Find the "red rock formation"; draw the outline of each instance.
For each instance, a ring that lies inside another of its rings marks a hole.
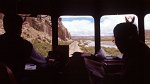
[[[52,31],[52,27],[51,18],[50,16],[39,16],[36,18],[31,17],[33,18],[27,18],[26,20],[27,24],[28,22],[30,26],[39,31],[41,31],[50,35],[51,36],[52,36],[52,32],[50,31]],[[61,21],[60,17],[58,20],[58,38],[62,40],[66,40],[65,41],[71,38],[71,36],[67,29],[68,28],[65,28]]]
[[[67,29],[68,28],[64,28],[66,27],[62,24],[61,18],[59,18],[58,21],[58,29],[59,33],[58,31],[58,37],[61,39],[67,41],[65,40],[71,39],[71,36]]]

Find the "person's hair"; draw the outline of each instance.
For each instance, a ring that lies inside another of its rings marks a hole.
[[[118,39],[138,39],[138,33],[136,25],[135,25],[131,23],[121,23],[117,25],[116,24],[116,28],[115,26],[113,33],[114,31],[114,37]]]
[[[4,29],[6,33],[12,33],[20,31],[22,27],[23,21],[22,17],[18,15],[14,14],[6,14],[3,19],[3,23]]]

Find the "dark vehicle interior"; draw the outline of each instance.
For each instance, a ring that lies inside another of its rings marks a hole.
[[[51,26],[52,30],[51,35],[52,33],[51,44],[51,52],[56,52],[55,54],[62,56],[62,62],[61,62],[63,66],[53,68],[53,66],[49,65],[48,69],[47,67],[41,68],[38,64],[31,60],[26,64],[30,64],[25,67],[26,71],[22,72],[23,78],[21,81],[21,84],[75,84],[122,84],[119,77],[112,78],[111,75],[112,75],[119,72],[123,66],[122,59],[118,58],[112,58],[111,56],[107,56],[103,61],[100,59],[96,57],[97,53],[102,48],[101,43],[102,40],[101,35],[101,29],[100,18],[105,15],[114,15],[133,14],[137,16],[138,20],[138,31],[140,40],[144,42],[146,41],[146,37],[145,26],[144,17],[148,14],[150,13],[150,1],[148,0],[1,0],[0,3],[0,13],[4,14],[7,13],[15,13],[20,15],[27,20],[27,18],[31,17],[36,18],[40,16],[38,15],[46,15],[51,16]],[[70,57],[69,54],[69,49],[70,49],[68,45],[59,45],[58,33],[59,29],[58,24],[59,24],[58,20],[60,16],[92,16],[94,19],[94,53],[89,53],[88,55],[82,56],[84,53],[77,52],[73,54],[76,57]],[[8,66],[0,65],[0,74],[4,75],[8,74],[9,81],[11,81],[11,83],[9,84],[18,84],[17,81],[13,75],[13,72],[6,67]],[[1,78],[3,79],[0,78],[0,83],[2,84],[6,84],[2,81],[5,77]],[[92,71],[87,68],[91,66],[95,67]],[[52,53],[48,52],[46,53],[49,55]],[[95,76],[94,73],[98,75],[99,76]],[[92,64],[90,65],[88,67],[88,64]],[[119,81],[119,83],[114,82]],[[47,47],[49,47],[48,44]]]

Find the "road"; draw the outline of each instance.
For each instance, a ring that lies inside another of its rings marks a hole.
[[[72,42],[69,46],[69,57],[72,57],[72,54],[75,52],[82,52],[82,51],[78,45],[80,43],[77,41]]]

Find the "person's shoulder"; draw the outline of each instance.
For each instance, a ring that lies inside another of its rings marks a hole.
[[[32,43],[25,39],[21,38],[23,43],[29,46],[32,46]]]
[[[27,44],[32,46],[32,43],[24,39],[24,42],[28,43]]]
[[[141,47],[142,51],[146,54],[149,54],[150,56],[150,50],[149,46],[144,43],[143,42]]]

